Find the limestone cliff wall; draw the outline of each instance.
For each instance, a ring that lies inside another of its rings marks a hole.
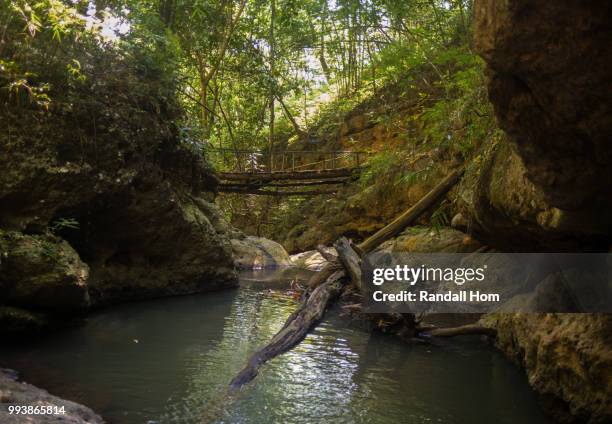
[[[229,235],[230,230],[213,202],[217,180],[195,148],[182,141],[176,123],[182,113],[163,77],[153,72],[134,72],[136,65],[103,50],[98,55],[76,52],[83,66],[84,79],[78,83],[61,80],[67,75],[55,76],[49,94],[52,100],[49,109],[40,109],[35,105],[0,96],[0,125],[3,129],[0,139],[0,294],[0,329],[23,328],[14,323],[21,317],[24,329],[38,327],[45,314],[58,315],[86,310],[93,306],[114,302],[210,290],[237,284]]]
[[[475,40],[477,49],[487,63],[489,94],[501,126],[510,136],[526,166],[532,181],[541,188],[553,206],[571,211],[585,208],[596,211],[595,205],[611,204],[606,191],[612,184],[612,171],[609,166],[612,154],[608,139],[612,128],[612,87],[609,83],[609,70],[612,64],[612,29],[608,21],[612,13],[612,3],[604,0],[549,2],[534,2],[526,0],[477,0],[475,4]]]
[[[489,96],[501,126],[509,136],[509,143],[490,155],[490,167],[484,167],[476,178],[481,189],[471,200],[475,218],[489,238],[533,240],[544,249],[557,250],[566,247],[608,249],[611,238],[609,214],[612,148],[608,140],[612,129],[612,87],[609,83],[609,70],[612,63],[612,28],[608,22],[612,12],[612,3],[605,1],[532,2],[524,0],[477,0],[475,4],[476,46],[487,63]],[[543,396],[549,412],[562,422],[604,423],[612,421],[612,388],[610,384],[610,371],[612,367],[612,321],[605,315],[550,315],[517,314],[486,318],[498,331],[498,346],[511,358],[524,367],[531,384]]]

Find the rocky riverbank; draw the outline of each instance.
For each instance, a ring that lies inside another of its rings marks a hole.
[[[537,314],[529,311],[529,303],[523,299],[520,303],[523,313],[496,313],[479,316],[460,315],[456,318],[472,322],[479,321],[479,325],[495,329],[495,345],[517,365],[524,368],[530,384],[539,395],[544,409],[560,423],[607,423],[612,417],[612,314]],[[479,242],[469,235],[452,228],[441,228],[436,230],[426,227],[413,227],[379,247],[378,252],[411,253],[444,252],[449,253],[491,252],[495,250]],[[378,318],[384,331],[402,336],[403,329],[401,322],[389,317]],[[426,322],[440,318],[434,315],[424,317]],[[547,290],[543,279],[539,290]]]
[[[54,100],[49,110],[41,110],[25,101],[0,110],[0,126],[8,130],[0,145],[0,257],[0,334],[14,334],[21,330],[39,330],[98,306],[133,300],[199,292],[235,286],[237,282],[230,240],[230,230],[214,203],[217,179],[200,154],[183,141],[176,123],[182,112],[171,85],[157,72],[135,72],[133,58],[122,57],[113,51],[87,46],[96,53],[71,46],[81,65],[83,83],[73,85],[68,74],[53,75],[49,96]],[[49,64],[36,62],[43,76]]]
[[[510,151],[506,157],[517,154],[516,165],[510,165],[509,159],[498,163],[525,170],[518,173],[503,172],[504,166],[490,167],[488,195],[479,202],[487,209],[511,218],[501,234],[491,220],[483,226],[491,236],[516,240],[537,238],[539,242],[531,244],[546,250],[572,249],[608,251],[612,233],[608,215],[612,174],[608,165],[612,152],[608,140],[612,127],[612,95],[606,72],[612,62],[610,43],[605,42],[612,34],[607,18],[612,11],[610,2],[597,1],[584,8],[577,2],[544,2],[536,5],[527,1],[490,2],[482,0],[475,3],[475,43],[487,64],[489,94],[501,126],[510,137]],[[544,398],[550,413],[562,422],[604,423],[612,420],[612,319],[607,315],[571,315],[549,314],[543,316],[517,314],[492,318],[490,322],[498,329],[498,346],[511,358],[524,367],[532,385]],[[533,235],[528,238],[522,237],[524,228]],[[491,196],[491,193],[506,193],[502,196]],[[495,185],[508,188],[494,190]]]
[[[51,106],[43,109],[28,101],[16,101],[0,109],[0,126],[5,129],[0,146],[0,271],[0,335],[4,338],[32,337],[78,319],[93,308],[120,302],[214,290],[237,286],[237,280],[230,240],[230,230],[214,203],[217,179],[200,154],[183,141],[176,123],[182,112],[167,80],[155,70],[139,71],[134,59],[117,54],[115,50],[67,44],[62,54],[72,55],[81,70],[81,83],[75,84],[68,73],[49,73],[49,67],[61,64],[62,55],[53,57],[58,63],[31,61],[32,73],[49,77]],[[30,405],[53,403],[67,405],[63,422],[96,423],[101,420],[88,409],[56,398],[30,385],[18,383],[4,373],[0,377],[2,403]],[[56,422],[58,418],[29,415],[21,422]],[[0,421],[5,422],[6,408],[1,408]]]
[[[46,424],[61,422],[75,424],[103,424],[103,419],[89,408],[67,400],[56,397],[43,390],[24,382],[18,381],[18,374],[14,371],[0,368],[0,422],[4,423],[23,424],[29,423]],[[24,414],[9,413],[8,406],[17,406],[38,408],[40,413]],[[51,413],[42,413],[49,410]]]

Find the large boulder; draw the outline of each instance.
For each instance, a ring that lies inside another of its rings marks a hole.
[[[41,334],[49,328],[49,321],[46,315],[40,313],[9,306],[0,306],[0,337],[19,337],[25,334],[30,335]]]
[[[487,64],[489,95],[501,127],[508,133],[515,144],[533,183],[540,187],[552,206],[569,210],[589,209],[594,217],[608,212],[603,205],[610,205],[611,200],[607,193],[612,184],[612,147],[609,142],[609,136],[612,132],[612,86],[609,82],[609,70],[612,65],[612,27],[609,22],[612,11],[612,3],[606,0],[594,0],[587,2],[576,0],[557,2],[550,1],[508,0],[504,1],[476,0],[475,5],[475,45]]]
[[[75,40],[48,60],[40,61],[40,52],[46,47],[37,36],[32,45],[20,46],[19,67],[28,70],[34,83],[48,83],[51,106],[46,109],[5,96],[1,99],[8,106],[0,109],[0,126],[10,129],[0,146],[0,229],[40,239],[51,233],[68,243],[56,243],[61,252],[73,249],[74,256],[90,268],[86,284],[92,303],[97,304],[217,289],[237,285],[227,226],[213,204],[218,180],[205,161],[199,144],[184,136],[177,124],[183,116],[173,80],[161,68],[152,67],[137,54],[118,54],[118,49],[107,49],[92,43]],[[38,254],[13,273],[11,284],[18,278],[40,280]],[[25,307],[39,307],[41,296],[12,290],[13,302]],[[81,77],[77,81],[66,71],[50,73],[49,69],[62,69],[74,59],[79,60]],[[65,308],[58,296],[49,295],[46,302]],[[52,259],[44,265],[63,268],[63,262]],[[0,288],[0,299],[5,297],[4,289]],[[2,269],[2,279],[9,280]]]
[[[321,254],[318,250],[311,250],[299,253],[290,256],[292,263],[297,267],[305,269],[314,271],[318,271],[322,269],[328,262]],[[337,256],[336,248],[330,247],[325,247],[326,253],[333,256]]]
[[[87,308],[90,302],[87,284],[89,273],[89,267],[80,260],[79,256],[69,244],[60,238],[48,235],[30,236],[15,232],[4,233],[0,231],[0,288],[3,293],[4,302],[11,304],[45,310],[66,311],[82,310]]]
[[[91,268],[89,286],[93,302],[106,304],[120,301],[208,291],[236,285],[237,281],[226,224],[216,207],[202,196],[187,194],[176,189],[170,182],[141,177],[135,183],[139,190],[121,190],[60,212],[75,217],[80,223],[80,229],[64,231],[63,236],[74,246]]]
[[[454,193],[454,207],[461,221],[460,228],[473,234],[487,244],[505,250],[571,250],[588,246],[593,249],[606,247],[609,222],[603,215],[591,213],[587,210],[565,210],[552,206],[543,189],[532,181],[523,160],[517,153],[515,147],[503,137],[486,147],[480,156],[480,160],[468,166],[464,177]]]
[[[285,249],[278,243],[262,237],[247,236],[241,239],[232,239],[231,244],[235,260],[236,267],[240,269],[259,269],[283,267],[289,267],[294,265]]]
[[[434,228],[417,226],[409,228],[394,238],[380,245],[376,250],[391,253],[432,253],[436,252],[447,253],[471,253],[483,246],[479,242],[463,232],[447,227]]]

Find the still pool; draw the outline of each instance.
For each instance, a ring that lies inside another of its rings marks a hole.
[[[242,367],[251,352],[263,344],[278,330],[297,304],[288,295],[245,284],[241,289],[122,305],[101,311],[89,316],[84,324],[23,344],[0,347],[0,366],[19,370],[24,380],[48,390],[53,394],[85,404],[98,412],[111,424],[180,423],[376,423],[470,423],[547,423],[523,373],[486,342],[477,337],[412,346],[388,336],[370,333],[350,325],[335,311],[298,347],[266,364],[255,381],[233,396],[226,396],[226,385]]]

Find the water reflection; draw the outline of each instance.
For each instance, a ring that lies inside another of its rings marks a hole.
[[[249,355],[276,332],[296,306],[296,302],[282,293],[249,286],[239,290],[128,305],[104,311],[89,318],[87,324],[33,344],[0,348],[0,364],[23,370],[26,379],[59,395],[85,403],[102,413],[111,423],[124,424],[145,423],[150,420],[162,423],[317,423],[321,422],[340,423],[546,423],[521,372],[505,361],[498,352],[478,340],[445,342],[437,346],[410,346],[391,338],[352,328],[334,313],[296,349],[275,359],[265,366],[256,380],[231,398],[225,396],[228,382],[241,369]]]

